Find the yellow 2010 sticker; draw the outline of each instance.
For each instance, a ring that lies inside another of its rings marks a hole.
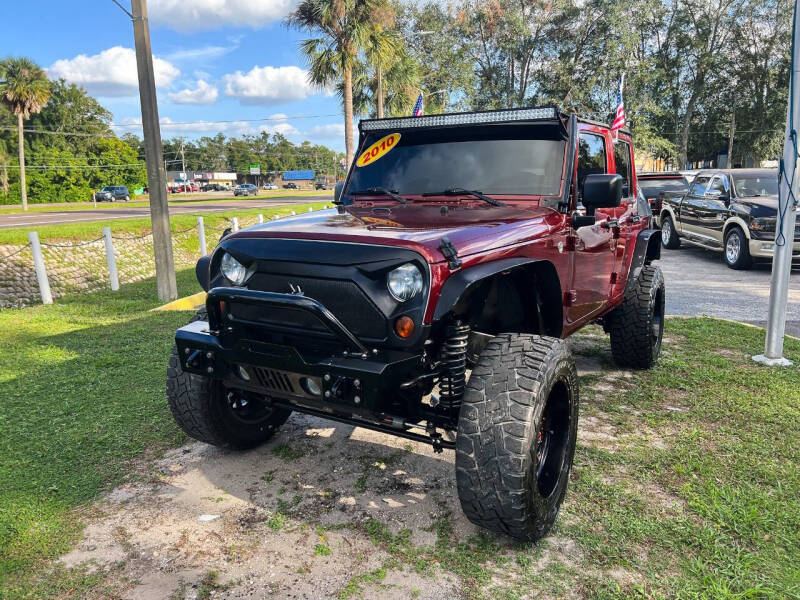
[[[363,152],[358,159],[356,165],[361,168],[378,160],[386,154],[397,145],[401,137],[400,133],[392,133],[382,138],[374,143]]]

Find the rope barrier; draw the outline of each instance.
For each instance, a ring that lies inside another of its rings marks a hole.
[[[140,236],[126,236],[112,235],[112,239],[127,241],[140,240],[152,236],[152,232],[147,233]]]
[[[48,243],[44,242],[40,242],[40,246],[59,248],[70,248],[84,246],[104,240],[102,236],[96,239],[83,242],[74,243],[68,244]]]
[[[11,253],[6,255],[0,256],[0,261],[3,261],[8,259],[22,252],[26,249],[30,247],[30,242]]]

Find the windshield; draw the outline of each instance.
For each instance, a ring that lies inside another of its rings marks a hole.
[[[764,174],[744,174],[740,175],[736,174],[733,176],[734,186],[738,197],[771,196],[778,196],[778,179],[776,173],[766,173]]]
[[[654,197],[663,192],[684,192],[689,188],[689,183],[685,177],[679,177],[677,178],[653,179],[639,179],[639,186],[647,197]]]
[[[381,187],[406,195],[435,193],[454,188],[479,190],[486,194],[531,195],[558,195],[560,190],[565,145],[556,127],[518,126],[499,126],[480,128],[428,129],[389,134],[385,131],[367,136],[353,169],[345,194]],[[377,143],[380,150],[371,152],[375,157],[366,161],[363,156]],[[379,147],[383,140],[391,138],[390,147]]]

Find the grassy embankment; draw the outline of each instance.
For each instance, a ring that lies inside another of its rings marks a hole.
[[[173,194],[169,196],[169,205],[195,205],[201,206],[205,203],[214,202],[272,199],[286,197],[297,198],[330,195],[332,200],[333,190],[266,190],[260,192],[257,196],[235,197],[231,194],[223,196],[207,193]],[[91,202],[67,203],[29,204],[27,211],[23,211],[20,205],[0,205],[0,214],[18,214],[92,210],[100,209],[107,210],[142,207],[149,206],[148,195],[143,194],[128,202],[118,202],[110,203],[102,202],[95,204]]]
[[[99,238],[102,234],[102,227],[111,226],[112,236],[121,234],[129,236],[142,235],[151,230],[150,217],[143,217],[60,224],[55,225],[30,226],[4,229],[0,229],[0,244],[22,245],[28,242],[28,231],[34,230],[38,232],[41,240],[48,241],[78,241]],[[230,225],[230,219],[237,217],[242,221],[246,219],[253,220],[259,213],[264,215],[265,220],[271,219],[273,215],[285,216],[294,211],[298,214],[308,212],[309,208],[318,210],[325,206],[325,202],[301,204],[271,208],[238,209],[211,213],[202,213],[207,232],[217,229],[221,230]],[[198,215],[183,214],[170,216],[172,231],[180,231],[196,225]]]

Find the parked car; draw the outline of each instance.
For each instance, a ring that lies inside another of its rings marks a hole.
[[[663,247],[670,249],[678,248],[682,241],[708,249],[722,251],[726,265],[733,269],[748,269],[755,259],[773,259],[777,217],[778,176],[774,169],[734,169],[729,170],[703,170],[698,173],[687,192],[682,196],[665,198],[661,213],[661,236]],[[795,231],[793,258],[800,258],[800,235]]]
[[[658,218],[661,212],[664,197],[668,194],[671,195],[683,195],[687,190],[689,186],[689,181],[686,176],[679,172],[647,172],[637,173],[637,177],[640,189],[644,195],[648,203],[655,218],[655,225],[659,224]]]
[[[208,191],[223,191],[226,189],[223,185],[216,183],[207,183],[202,185],[200,189],[205,192]]]
[[[327,190],[328,188],[327,184],[323,182],[318,182],[316,183],[315,184],[315,190]]]
[[[173,185],[171,189],[171,193],[185,193],[196,192],[200,191],[199,185],[193,182],[187,182],[183,183],[178,183]]]
[[[234,189],[234,196],[255,196],[258,192],[258,188],[253,184],[243,184],[237,185]]]
[[[289,182],[282,185],[283,189],[293,189],[295,190],[300,189],[298,185],[292,182]]]
[[[225,235],[210,257],[201,258],[195,270],[208,299],[192,323],[178,330],[167,373],[167,392],[172,414],[181,428],[197,440],[239,451],[265,443],[295,411],[430,444],[436,452],[455,450],[455,484],[462,508],[472,523],[521,540],[539,540],[552,528],[566,493],[577,438],[578,378],[566,336],[599,319],[610,334],[611,355],[623,367],[648,368],[658,359],[663,330],[665,292],[662,271],[651,262],[659,257],[660,244],[646,204],[638,201],[631,137],[624,129],[612,138],[610,127],[544,106],[540,108],[361,121],[356,165],[335,192],[337,209],[283,219]]]
[[[100,202],[105,201],[114,202],[118,200],[126,201],[126,202],[130,200],[130,194],[126,186],[107,186],[102,188],[99,192],[96,192],[94,198],[96,202]]]
[[[276,190],[278,189],[277,185],[276,185],[272,183],[268,183],[263,185],[263,189],[266,190]]]

